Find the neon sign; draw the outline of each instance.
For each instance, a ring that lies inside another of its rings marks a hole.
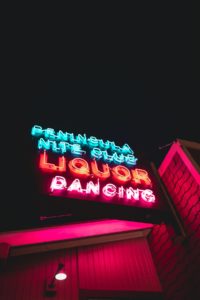
[[[137,201],[141,199],[146,202],[155,202],[155,195],[154,195],[152,190],[148,189],[134,189],[131,187],[127,188],[119,187],[113,184],[109,183],[102,188],[101,195],[108,198],[112,198],[116,196],[119,198],[124,198],[128,200],[135,200]],[[52,192],[56,190],[65,190],[69,192],[76,192],[82,194],[82,195],[87,194],[100,195],[100,185],[98,180],[96,184],[95,183],[91,181],[87,182],[85,190],[83,187],[79,179],[76,178],[67,188],[67,182],[65,178],[61,176],[55,176],[52,180],[51,184],[51,188],[50,186]]]
[[[156,198],[154,194],[152,181],[147,171],[139,167],[135,166],[138,159],[134,155],[133,151],[128,144],[124,144],[121,148],[111,141],[104,141],[93,136],[87,137],[86,134],[81,135],[77,135],[59,130],[58,132],[50,128],[44,129],[40,126],[34,125],[31,131],[31,135],[37,139],[38,159],[38,166],[41,171],[42,177],[46,178],[45,187],[47,193],[52,196],[58,196],[66,198],[74,198],[124,204],[122,205],[152,205],[156,202]]]
[[[51,151],[58,154],[70,154],[76,157],[87,155],[93,159],[100,160],[108,163],[119,164],[124,164],[128,166],[132,166],[136,165],[137,159],[134,155],[133,151],[128,144],[124,144],[122,147],[118,146],[112,141],[104,141],[93,136],[87,137],[86,134],[80,135],[82,134],[75,135],[72,133],[64,132],[60,130],[56,132],[51,128],[44,129],[40,126],[34,125],[31,131],[32,136],[38,138],[38,144],[37,146],[39,150]]]
[[[103,171],[99,170],[97,161],[95,160],[91,161],[90,166],[86,160],[81,158],[75,158],[68,161],[68,165],[69,171],[72,175],[81,178],[87,178],[91,176],[97,178],[102,181],[110,177],[117,183],[124,184],[128,182],[135,186],[139,184],[143,184],[143,185],[151,187],[152,183],[149,177],[148,172],[142,169],[138,169],[138,168],[130,170],[123,166],[119,165],[112,168],[107,165],[109,164],[102,164]],[[39,165],[42,170],[48,172],[66,172],[66,161],[65,156],[59,157],[58,165],[53,164],[48,162],[48,156],[45,150],[43,154],[42,152],[40,155]]]

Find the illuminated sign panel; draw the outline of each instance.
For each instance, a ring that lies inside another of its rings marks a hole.
[[[75,199],[81,199],[89,201],[116,204],[126,206],[143,207],[150,208],[158,206],[158,200],[155,191],[154,184],[148,171],[140,166],[134,152],[128,144],[120,146],[116,145],[113,141],[99,139],[93,136],[88,136],[85,134],[76,134],[65,132],[60,130],[56,131],[51,128],[43,128],[37,125],[32,126],[31,134],[34,139],[38,152],[36,169],[39,170],[41,190],[43,194],[60,198]]]
[[[100,160],[108,163],[119,164],[125,164],[129,166],[133,166],[136,165],[137,159],[134,155],[133,151],[128,144],[125,144],[121,147],[117,146],[114,141],[104,141],[93,136],[87,137],[86,134],[80,135],[82,134],[75,135],[72,133],[64,132],[60,130],[56,132],[51,128],[44,129],[40,126],[36,125],[32,129],[31,134],[38,139],[38,144],[37,146],[39,150],[44,150],[51,151],[60,155],[63,154],[70,154],[76,157],[82,157],[86,155],[86,154],[92,159]]]

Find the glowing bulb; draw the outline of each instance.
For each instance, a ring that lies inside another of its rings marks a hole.
[[[61,273],[57,273],[55,276],[56,279],[59,280],[65,280],[67,277],[66,273],[60,272]]]

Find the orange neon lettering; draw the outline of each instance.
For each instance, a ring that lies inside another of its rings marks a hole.
[[[48,163],[48,157],[46,151],[43,151],[45,152],[40,154],[39,166],[42,170],[52,172],[57,171],[61,172],[65,172],[66,170],[66,160],[64,156],[58,158],[59,165],[58,166],[54,164],[50,163]]]
[[[69,169],[72,174],[81,178],[86,178],[90,176],[89,166],[86,160],[79,158],[75,158],[71,160],[68,165]]]
[[[132,176],[131,184],[132,183],[134,185],[142,184],[146,186],[152,186],[152,183],[148,175],[148,172],[142,169],[133,169],[135,170],[131,170]]]
[[[91,167],[92,173],[93,173],[95,177],[99,178],[100,180],[104,180],[110,177],[110,170],[108,164],[102,164],[102,167],[103,171],[100,171],[98,168],[98,166],[96,160],[92,160],[94,161],[91,161]]]
[[[125,166],[119,165],[117,166],[113,168],[112,167],[112,171],[113,179],[117,182],[121,184],[123,184],[131,180],[131,176],[130,172]]]

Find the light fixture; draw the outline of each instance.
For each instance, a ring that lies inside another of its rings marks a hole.
[[[55,279],[60,280],[65,280],[67,277],[67,275],[64,270],[64,264],[60,263],[59,263],[57,271],[55,275]]]
[[[56,271],[51,281],[46,283],[46,285],[45,292],[46,296],[52,296],[56,294],[56,286],[55,284],[56,280],[60,280],[58,281],[65,280],[67,277],[67,275],[64,270],[64,265],[63,263],[59,263]]]

